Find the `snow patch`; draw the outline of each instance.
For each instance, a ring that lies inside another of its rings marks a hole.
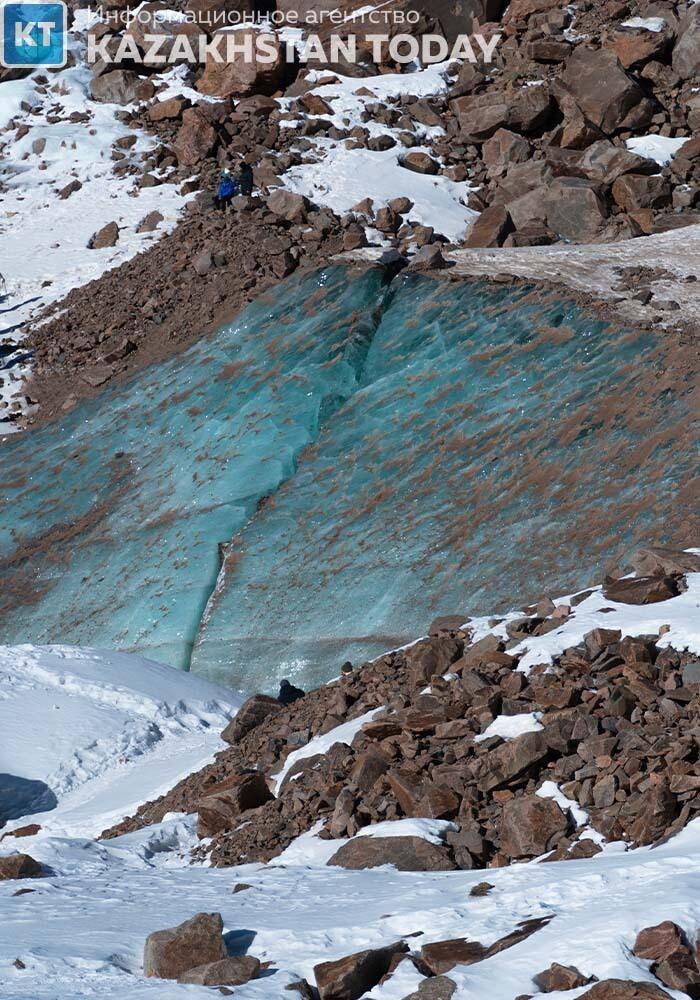
[[[647,135],[628,139],[626,143],[628,150],[640,156],[653,160],[662,167],[668,165],[681,148],[689,141],[688,137],[674,138],[657,135]]]
[[[539,731],[543,729],[540,720],[542,713],[538,712],[533,712],[510,716],[501,715],[497,717],[487,728],[483,733],[475,737],[475,742],[481,742],[496,736],[506,740],[516,738],[526,733]]]

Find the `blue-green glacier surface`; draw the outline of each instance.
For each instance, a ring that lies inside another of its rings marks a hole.
[[[291,279],[260,300],[217,334],[111,388],[59,421],[0,445],[0,641],[69,644],[133,650],[246,690],[272,690],[282,675],[309,685],[335,677],[343,660],[359,661],[416,637],[436,614],[483,613],[508,606],[514,595],[558,594],[600,576],[604,566],[637,541],[689,542],[697,526],[696,498],[689,486],[699,473],[692,376],[676,372],[664,336],[617,328],[550,292],[405,274],[390,283],[380,266],[363,271],[334,267]]]

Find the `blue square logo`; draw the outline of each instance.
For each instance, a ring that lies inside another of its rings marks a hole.
[[[6,68],[62,67],[66,64],[67,47],[66,42],[67,20],[66,6],[64,2],[41,3],[16,3],[5,0],[0,7],[2,15],[2,30],[0,54],[0,63]]]

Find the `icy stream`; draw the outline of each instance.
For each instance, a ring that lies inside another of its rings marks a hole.
[[[333,677],[344,659],[358,660],[414,637],[438,613],[491,611],[517,593],[534,595],[597,578],[608,560],[638,538],[682,541],[696,512],[686,485],[698,471],[690,384],[669,389],[667,347],[650,334],[613,329],[548,293],[403,275],[387,289],[381,268],[360,272],[333,268],[285,283],[209,340],[86,403],[62,421],[1,446],[0,453],[0,635],[2,642],[50,642],[133,650],[246,690],[272,688],[284,674],[310,685]]]

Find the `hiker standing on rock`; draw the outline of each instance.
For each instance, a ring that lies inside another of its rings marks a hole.
[[[220,174],[217,194],[215,198],[215,205],[218,209],[225,210],[232,199],[238,192],[238,184],[232,175],[230,169],[224,167]]]
[[[245,196],[249,196],[252,194],[254,183],[253,168],[244,160],[241,164],[238,176],[239,185],[241,194]]]

